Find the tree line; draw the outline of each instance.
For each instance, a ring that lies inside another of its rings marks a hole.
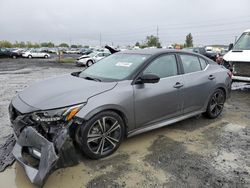
[[[58,45],[55,45],[55,44],[51,42],[34,43],[27,41],[29,42],[22,42],[24,41],[19,42],[17,41],[13,43],[10,43],[12,42],[6,40],[2,40],[1,42],[0,40],[0,47],[3,48],[38,48],[45,47],[49,48],[60,47],[70,48],[68,47],[75,48],[81,48],[83,47],[88,48],[89,46],[76,45],[74,44],[70,45],[66,43],[62,43]]]
[[[27,41],[29,42],[22,42],[24,41],[19,42],[17,41],[13,43],[10,42],[6,40],[2,40],[1,42],[0,40],[0,47],[3,48],[38,48],[45,47],[49,48],[60,47],[70,48],[68,47],[75,48],[80,48],[85,47],[83,48],[87,48],[90,46],[74,45],[76,44],[70,45],[66,43],[62,43],[57,46],[54,43],[50,42],[34,43]],[[147,35],[145,42],[140,44],[139,42],[136,42],[135,46],[137,46],[141,48],[151,47],[155,47],[160,48],[162,47],[160,42],[159,37],[152,35],[148,36]],[[193,38],[191,33],[189,33],[186,37],[185,43],[183,44],[173,44],[171,45],[175,48],[179,47],[177,48],[193,47]]]
[[[139,42],[136,42],[135,46],[137,46],[141,48],[152,47],[154,47],[161,48],[161,44],[159,38],[159,37],[152,35],[148,36],[147,35],[145,42],[140,44]],[[171,45],[175,48],[180,48],[180,49],[188,47],[193,47],[193,38],[191,33],[189,33],[186,37],[185,43],[183,44],[178,44],[176,43]]]

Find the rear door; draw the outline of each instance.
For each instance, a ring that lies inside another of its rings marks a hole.
[[[183,73],[184,87],[182,88],[183,92],[183,98],[184,102],[183,107],[183,112],[184,114],[193,112],[201,110],[204,106],[211,92],[211,87],[212,89],[215,81],[215,77],[207,70],[209,65],[207,64],[206,60],[198,56],[189,54],[179,54],[180,59],[183,69]]]
[[[148,83],[143,84],[133,85],[134,93],[135,114],[137,127],[147,126],[149,124],[160,122],[164,120],[178,116],[182,114],[182,104],[181,89],[183,81],[182,77],[179,73],[177,64],[177,60],[175,54],[171,54],[167,55],[163,55],[159,57],[153,61],[147,66],[143,72],[143,74],[154,74],[160,76],[160,82],[152,84]]]

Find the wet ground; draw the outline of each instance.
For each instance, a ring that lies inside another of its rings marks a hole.
[[[91,160],[83,158],[81,163],[76,166],[55,171],[48,179],[44,187],[104,187],[218,187],[250,187],[250,86],[242,83],[234,83],[233,88],[232,95],[225,105],[225,108],[222,114],[218,119],[210,120],[202,116],[193,118],[159,129],[127,139],[122,144],[116,153],[109,157],[101,160]],[[28,60],[4,61],[0,60],[0,129],[0,143],[4,142],[6,136],[11,133],[7,110],[10,99],[14,96],[17,91],[21,90],[36,81],[61,74],[68,73],[81,69],[67,64],[62,65],[51,62],[49,63],[45,60]],[[5,187],[12,188],[12,187],[25,188],[34,187],[28,180],[22,168],[16,162],[13,165],[0,174],[0,184]]]

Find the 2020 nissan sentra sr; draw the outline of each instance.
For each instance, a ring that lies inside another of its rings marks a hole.
[[[203,113],[210,118],[215,118],[221,114],[224,103],[230,94],[231,82],[231,75],[228,70],[205,57],[201,55],[183,51],[150,49],[132,51],[118,52],[102,60],[90,67],[82,71],[46,80],[29,87],[13,98],[9,107],[10,117],[17,140],[13,153],[16,159],[23,165],[30,180],[37,185],[42,185],[49,172],[54,169],[74,163],[74,157],[75,145],[78,145],[85,155],[91,158],[96,159],[110,155],[117,149],[124,138],[167,125]],[[31,165],[25,157],[27,153],[39,162],[35,165]]]

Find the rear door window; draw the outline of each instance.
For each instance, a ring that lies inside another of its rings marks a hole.
[[[181,54],[180,56],[184,70],[185,73],[190,73],[194,72],[201,71],[201,67],[200,62],[198,58],[199,57],[197,57],[193,55]]]

